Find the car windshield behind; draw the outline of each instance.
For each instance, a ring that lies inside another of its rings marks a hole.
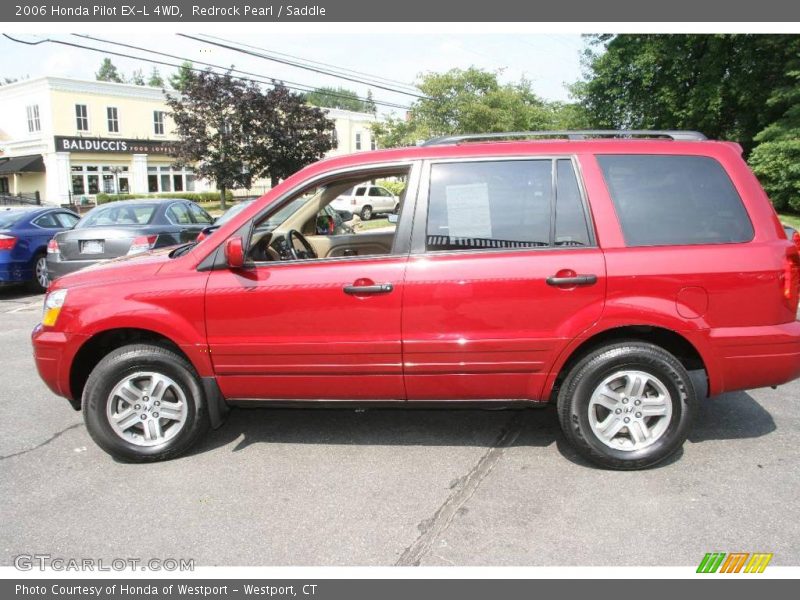
[[[76,229],[79,228],[113,226],[145,225],[150,223],[156,210],[157,205],[153,203],[143,203],[141,204],[113,204],[96,208],[88,214],[76,225]]]

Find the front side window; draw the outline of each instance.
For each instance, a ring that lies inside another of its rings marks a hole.
[[[754,235],[753,227],[739,194],[722,166],[714,158],[699,156],[660,155],[601,155],[596,158],[601,168],[628,246],[649,246],[739,243],[751,240]]]
[[[119,131],[118,109],[115,107],[107,107],[107,125],[109,133],[118,133]]]
[[[88,110],[87,105],[83,104],[75,104],[76,127],[77,131],[89,131]]]
[[[204,210],[200,207],[195,204],[189,204],[191,214],[195,223],[204,224],[210,224],[214,221],[209,214]]]
[[[39,113],[39,109],[38,105],[30,105],[26,107],[28,130],[31,133],[41,132],[41,126]]]
[[[154,135],[162,135],[165,133],[164,120],[165,111],[154,111],[153,115],[154,121]]]

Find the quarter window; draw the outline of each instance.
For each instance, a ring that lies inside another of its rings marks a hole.
[[[29,132],[32,133],[41,132],[41,127],[39,109],[38,105],[30,105],[26,107],[27,117],[27,123]]]
[[[89,131],[88,110],[87,105],[83,104],[75,104],[76,127],[77,131]]]
[[[118,109],[115,107],[107,107],[107,125],[109,133],[118,133],[119,131]]]
[[[738,193],[723,167],[714,158],[697,156],[655,155],[602,155],[597,158],[603,173],[628,246],[647,246],[739,243],[751,240],[754,235],[753,227]]]

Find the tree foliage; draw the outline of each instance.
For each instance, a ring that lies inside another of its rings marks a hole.
[[[102,81],[120,83],[124,83],[124,78],[123,76],[109,58],[104,58],[99,69],[96,73],[96,81]]]
[[[545,101],[535,94],[530,81],[523,79],[515,83],[499,83],[497,73],[481,70],[473,67],[465,70],[455,69],[442,73],[428,73],[421,77],[417,85],[425,97],[414,102],[405,119],[392,117],[372,127],[382,148],[414,144],[421,140],[443,135],[469,133],[501,132],[564,128],[580,126],[582,121],[580,113],[574,106]]]
[[[321,107],[334,108],[359,112],[374,112],[375,107],[371,100],[371,92],[368,93],[367,101],[361,99],[355,91],[341,87],[329,87],[323,86],[305,94],[305,100],[310,104]]]
[[[230,73],[222,75],[205,70],[185,79],[179,94],[167,94],[167,101],[179,140],[174,151],[177,164],[192,166],[200,178],[214,181],[220,193],[221,205],[225,207],[225,190],[250,187],[254,179],[269,176],[274,183],[322,157],[333,145],[332,134],[334,125],[321,110],[307,105],[301,96],[278,84],[272,89],[264,91],[254,82],[233,78]]]
[[[189,61],[184,61],[179,68],[177,72],[173,73],[169,78],[170,87],[180,92],[189,87],[193,82],[196,76],[196,71],[194,70],[193,63]]]
[[[774,89],[794,85],[786,68],[800,53],[800,36],[733,34],[695,35],[603,35],[589,36],[589,45],[584,58],[585,78],[572,87],[592,126],[601,128],[696,129],[713,138],[736,140],[749,152],[755,144],[757,135],[786,111],[787,98],[773,96]]]
[[[142,69],[138,69],[133,71],[129,80],[129,83],[141,86],[145,86],[146,84],[145,78]]]
[[[148,86],[152,87],[165,88],[165,82],[158,69],[154,66],[151,71],[151,72],[147,81]]]

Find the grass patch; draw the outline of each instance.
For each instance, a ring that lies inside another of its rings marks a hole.
[[[778,215],[782,223],[793,227],[796,229],[800,230],[800,215],[792,214],[787,214],[783,213]]]
[[[381,219],[373,219],[369,221],[359,221],[353,225],[353,229],[357,232],[380,228],[388,227],[391,225],[386,217]]]

